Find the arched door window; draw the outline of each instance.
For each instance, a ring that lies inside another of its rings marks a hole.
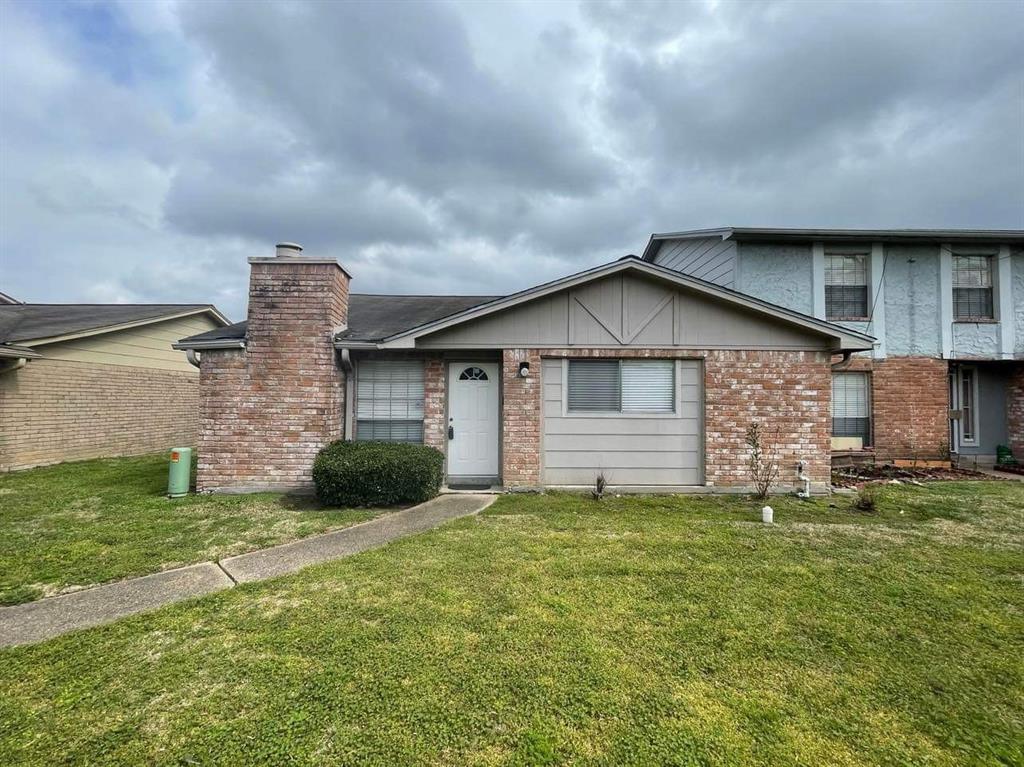
[[[459,376],[459,381],[487,381],[488,377],[485,371],[478,367],[466,367]]]

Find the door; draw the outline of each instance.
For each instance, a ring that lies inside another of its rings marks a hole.
[[[498,363],[472,362],[449,364],[448,478],[474,478],[494,480],[498,478],[499,412],[499,368]]]

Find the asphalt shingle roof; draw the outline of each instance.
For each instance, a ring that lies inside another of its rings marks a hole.
[[[36,304],[2,304],[0,308],[0,344],[23,342],[90,331],[123,324],[179,314],[192,310],[213,309],[209,304]]]
[[[378,341],[398,333],[451,315],[493,300],[501,296],[431,296],[350,294],[348,328],[337,336],[338,339],[350,341]],[[181,342],[195,342],[244,339],[247,326],[246,321],[234,324],[189,337]]]

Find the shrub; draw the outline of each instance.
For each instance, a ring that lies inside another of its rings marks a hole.
[[[779,476],[778,429],[773,433],[767,432],[761,423],[753,422],[748,425],[746,433],[746,443],[750,450],[748,461],[748,467],[754,486],[757,499],[765,499]]]
[[[855,508],[862,511],[871,512],[876,509],[877,501],[877,492],[875,488],[869,485],[865,485],[859,489],[855,503]]]
[[[356,442],[336,441],[323,448],[315,460],[312,473],[318,497],[322,503],[331,506],[386,506],[427,501],[437,495],[443,480],[443,454],[435,448],[422,445],[375,442]]]

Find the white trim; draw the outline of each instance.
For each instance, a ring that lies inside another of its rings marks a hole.
[[[948,243],[941,243],[939,257],[939,320],[941,332],[941,354],[944,359],[952,359],[954,354],[953,343],[953,329],[952,246]]]
[[[813,313],[816,318],[826,320],[825,258],[825,252],[824,243],[816,240],[812,245],[812,274],[813,296]]]
[[[624,271],[636,271],[688,289],[712,296],[730,304],[757,311],[834,339],[838,348],[868,351],[874,347],[875,339],[865,334],[815,318],[694,278],[676,271],[631,257],[597,267],[465,310],[456,314],[385,338],[378,344],[378,348],[415,348],[415,338],[510,308],[523,303]]]
[[[885,263],[885,247],[883,242],[873,242],[871,246],[869,273],[869,283],[871,287],[869,298],[869,311],[870,319],[869,328],[878,341],[873,353],[874,359],[884,359],[886,355],[886,330],[885,307],[884,279]]]
[[[995,315],[1000,324],[999,331],[999,358],[1007,360],[1013,360],[1015,354],[1016,334],[1012,282],[1012,264],[1009,244],[1004,244],[999,247],[996,257],[996,267],[994,276],[996,281],[996,298]]]
[[[220,339],[218,340],[200,341],[187,343],[177,342],[171,344],[171,348],[178,350],[190,350],[188,349],[201,350],[244,349],[246,345],[244,339]]]
[[[32,346],[56,343],[80,338],[109,333],[201,314],[209,313],[222,323],[222,327],[230,324],[226,318],[213,307],[203,307],[198,309],[187,310],[113,325],[108,325],[72,333],[55,336],[20,341],[17,343]]]

